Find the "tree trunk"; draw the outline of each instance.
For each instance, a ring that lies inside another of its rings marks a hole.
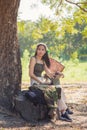
[[[21,0],[0,0],[0,104],[4,104],[8,101],[9,105],[11,102],[9,101],[12,101],[12,98],[17,92],[20,88],[21,84],[21,67],[20,54],[18,42],[17,35],[17,17],[18,9],[20,1]]]

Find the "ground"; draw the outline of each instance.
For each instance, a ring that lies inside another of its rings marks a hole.
[[[87,130],[87,83],[78,83],[76,84],[64,84],[63,87],[67,98],[67,102],[69,106],[73,111],[75,113],[70,117],[74,120],[72,122],[68,122],[57,120],[47,121],[43,121],[35,123],[26,122],[26,121],[22,119],[19,115],[16,115],[0,106],[0,130]]]

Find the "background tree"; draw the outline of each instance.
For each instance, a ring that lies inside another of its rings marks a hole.
[[[0,104],[3,105],[7,106],[6,103],[9,103],[8,107],[10,105],[13,97],[16,92],[20,89],[21,83],[21,66],[20,55],[18,42],[17,37],[17,17],[18,9],[20,1],[21,0],[0,0]]]
[[[83,51],[79,51],[79,49],[84,51],[82,47],[83,46],[85,45],[85,47],[87,46],[86,43],[87,37],[86,32],[87,34],[87,21],[86,19],[87,15],[84,11],[84,13],[80,12],[82,11],[76,10],[71,17],[62,18],[61,20],[55,20],[49,19],[42,17],[36,22],[24,21],[22,21],[18,22],[19,41],[21,49],[21,55],[22,57],[25,50],[25,49],[28,50],[29,54],[29,56],[33,55],[35,47],[38,42],[42,42],[46,43],[50,51],[52,56],[57,58],[59,60],[60,57],[62,61],[63,60],[68,60],[73,56],[74,59],[79,57],[77,56]],[[86,50],[85,53],[86,55]]]

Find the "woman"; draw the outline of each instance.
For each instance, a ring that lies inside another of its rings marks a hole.
[[[42,72],[45,71],[50,78],[54,78],[53,77],[54,74],[49,71],[51,70],[48,69],[50,65],[50,64],[47,52],[47,48],[45,44],[41,43],[37,45],[37,48],[34,56],[32,58],[31,56],[29,68],[29,73],[31,81],[31,85],[33,85],[33,83],[39,84],[43,84],[44,82],[42,77],[41,76]]]
[[[40,85],[46,83],[41,75],[44,70],[48,76],[52,79],[54,79],[55,75],[53,72],[51,72],[49,68],[50,68],[50,63],[47,50],[47,46],[43,43],[39,43],[37,46],[35,54],[32,58],[31,56],[29,67],[30,83],[31,87],[32,86],[35,84]],[[58,100],[58,107],[61,109],[59,109],[61,114],[60,115],[60,119],[63,120],[68,121],[72,121],[71,119],[66,112],[67,107],[64,101],[64,100],[61,99],[63,98],[59,99]],[[58,73],[62,76],[63,76],[61,72]]]

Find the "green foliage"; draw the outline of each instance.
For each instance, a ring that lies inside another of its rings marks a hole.
[[[78,55],[77,50],[75,53],[74,51],[71,55],[71,59],[73,60],[78,58]]]
[[[33,39],[37,40],[43,38],[43,35],[41,34],[41,30],[37,28],[33,30],[32,35]]]
[[[22,55],[23,57],[23,53],[26,48],[28,50],[30,55],[32,54],[34,50],[32,50],[32,43],[33,45],[37,43],[36,42],[32,36],[33,29],[34,31],[36,27],[35,24],[35,23],[28,21],[24,21],[23,26],[23,30],[20,29],[21,23],[23,21],[19,21],[21,22],[17,22],[19,23],[18,26],[18,38],[20,46],[21,57]]]
[[[65,68],[63,72],[64,74],[64,78],[62,79],[61,77],[61,83],[69,83],[67,82],[73,83],[82,82],[86,82],[87,80],[87,62],[79,62],[79,60],[77,59],[73,59],[75,60],[65,61],[61,63],[64,64]],[[22,82],[29,82],[29,74],[28,76],[29,69],[28,64],[29,66],[29,62],[28,53],[26,53],[26,54],[27,56],[26,56],[23,57],[22,60]],[[27,58],[25,58],[25,57],[28,57]]]
[[[64,61],[65,68],[64,70],[65,78],[61,81],[65,82],[69,82],[86,81],[87,79],[87,62],[84,62],[82,63],[78,61],[80,60],[78,59],[87,61],[87,17],[87,13],[86,13],[79,8],[72,8],[74,7],[70,4],[66,4],[68,3],[64,1],[66,0],[41,0],[45,3],[49,4],[51,9],[55,9],[59,19],[53,20],[42,17],[36,22],[26,21],[22,21],[18,22],[18,38],[20,46],[21,55],[22,67],[22,72],[23,72],[22,76],[22,80],[25,81],[29,81],[29,74],[28,76],[29,68],[28,69],[29,61],[29,57],[33,55],[35,51],[36,45],[38,42],[42,42],[46,43],[50,51],[50,55],[53,57],[54,57],[59,61]],[[81,7],[85,9],[87,8],[87,6],[86,4],[82,4]],[[68,15],[65,18],[65,15],[66,11]],[[86,0],[82,0],[82,2],[86,2]],[[62,17],[59,16],[61,15]]]
[[[22,81],[29,81],[29,53],[26,49],[23,54],[23,57],[21,58],[22,66]]]
[[[78,51],[79,57],[80,60],[84,60],[85,61],[86,60],[87,62],[87,45],[86,42],[83,46],[82,44],[82,48],[81,46]]]
[[[35,49],[36,45],[38,42],[42,42],[46,43],[49,49],[52,56],[57,57],[57,59],[66,60],[73,59],[77,58],[77,57],[81,59],[80,55],[81,56],[82,54],[81,51],[85,52],[85,54],[87,54],[87,50],[86,52],[84,48],[87,38],[86,34],[87,32],[87,14],[83,12],[79,11],[81,10],[76,10],[72,16],[74,16],[70,18],[68,17],[64,18],[60,21],[53,21],[49,19],[42,17],[35,23],[35,22],[26,21],[22,21],[18,22],[18,32],[20,48],[21,52],[21,56],[23,56],[23,53],[26,48],[29,52],[29,54],[30,56],[34,54]],[[81,52],[81,55],[80,54]]]
[[[26,22],[22,21],[17,23],[18,27],[18,32],[24,33],[24,25],[25,23]]]
[[[63,30],[68,33],[73,34],[77,34],[78,32],[78,31],[75,27],[74,29],[75,23],[72,19],[68,18],[69,19],[64,20],[62,24],[65,26],[62,26],[62,30]]]
[[[65,68],[63,72],[65,76],[63,77],[65,78],[61,79],[61,82],[66,82],[75,83],[79,82],[77,83],[82,82],[86,82],[87,76],[87,72],[86,74],[87,68],[87,62],[80,62],[77,60],[73,60],[75,61],[70,60],[70,61],[67,62],[66,60],[63,64],[65,65]]]
[[[82,32],[83,38],[87,38],[87,25]]]
[[[74,1],[68,0],[41,0],[42,2],[43,3],[51,6],[50,7],[52,10],[54,7],[56,14],[60,14],[57,12],[62,12],[63,14],[65,10],[63,9],[65,9],[69,12],[72,10],[73,11],[79,8],[79,10],[84,11],[82,12],[87,12],[87,1],[85,0],[77,0],[79,1],[72,0]],[[74,10],[73,8],[74,6]],[[81,3],[81,1],[82,1],[82,2]]]

